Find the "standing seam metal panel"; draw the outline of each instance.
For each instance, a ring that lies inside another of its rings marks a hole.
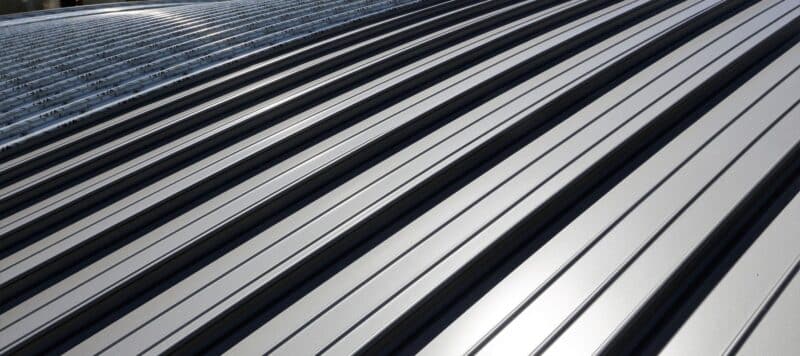
[[[220,69],[236,69],[215,79],[198,77],[167,96],[131,102],[132,108],[102,109],[72,130],[54,131],[51,142],[34,139],[3,156],[0,192],[0,341],[1,353],[148,354],[175,352],[314,354],[388,353],[465,354],[793,353],[800,347],[787,328],[796,326],[799,247],[796,243],[800,178],[800,73],[800,2],[794,0],[745,1],[691,0],[526,0],[413,3],[373,1],[373,8],[335,2],[237,2],[163,8],[165,18],[149,17],[148,9],[124,11],[124,24],[78,14],[0,27],[25,40],[42,39],[41,24],[61,21],[70,30],[30,48],[9,42],[2,79],[0,106],[8,108],[60,95],[68,100],[92,94],[43,53],[67,53],[81,35],[107,29],[79,52],[65,57],[76,74],[106,76],[121,70],[102,51],[133,66],[152,67],[160,48],[174,48],[185,64],[200,60],[200,47],[266,39],[243,34],[284,15],[288,26],[312,26],[323,15],[330,24],[358,13],[382,13],[285,44],[285,49]],[[3,120],[14,123],[23,106],[4,112]],[[90,111],[105,104],[86,102]]]

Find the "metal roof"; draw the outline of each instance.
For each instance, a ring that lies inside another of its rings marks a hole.
[[[800,324],[800,7],[800,0],[608,0],[479,0],[471,1],[425,1],[388,11],[265,53],[261,59],[117,111],[5,152],[0,167],[0,291],[0,353],[126,354],[180,352],[244,354],[569,354],[794,354],[800,347],[794,332]]]
[[[83,121],[91,121],[137,106],[155,97],[213,76],[237,66],[262,59],[265,51],[273,51],[290,40],[302,38],[308,41],[331,29],[414,2],[410,0],[372,0],[342,1],[237,0],[201,3],[161,2],[130,5],[110,4],[82,10],[47,12],[34,16],[0,21],[0,39],[5,49],[0,57],[0,126],[0,149],[10,149],[36,136]]]

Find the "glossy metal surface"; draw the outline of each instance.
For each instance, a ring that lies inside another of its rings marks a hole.
[[[0,168],[0,286],[4,292],[0,317],[0,351],[7,353],[54,351],[72,354],[153,354],[173,352],[286,355],[375,353],[466,354],[680,354],[758,353],[791,354],[799,348],[791,334],[798,323],[798,198],[800,187],[800,2],[793,0],[750,1],[574,0],[416,2],[344,25],[312,40],[288,41],[285,49],[117,113],[111,111],[82,127],[10,150]]]

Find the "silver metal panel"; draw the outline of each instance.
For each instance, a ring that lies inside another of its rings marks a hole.
[[[261,1],[240,0],[233,2],[206,3],[141,10],[137,13],[124,12],[103,14],[100,21],[93,21],[96,16],[90,15],[56,21],[30,23],[0,28],[0,35],[10,49],[0,61],[6,88],[0,89],[0,110],[3,114],[0,142],[4,146],[17,144],[30,134],[67,121],[82,120],[88,111],[124,103],[171,81],[181,81],[202,71],[290,39],[324,30],[330,26],[350,21],[403,4],[395,1],[330,1],[319,4],[315,2]],[[38,41],[39,46],[28,46],[29,41]]]
[[[663,350],[663,354],[701,354],[731,352],[737,349],[744,353],[755,353],[779,354],[783,350],[792,350],[798,347],[792,335],[793,326],[798,324],[790,319],[796,315],[797,298],[792,303],[790,289],[783,290],[795,276],[800,256],[800,219],[796,219],[800,208],[800,194],[794,198],[736,263],[669,342]],[[776,321],[766,322],[764,313],[777,313],[770,317]],[[776,298],[785,299],[780,308],[775,303]],[[774,69],[785,69],[790,67],[785,64]],[[783,322],[783,325],[767,325],[775,322]]]
[[[305,2],[233,0],[224,3],[156,4],[112,10],[46,12],[0,24],[4,45],[0,105],[6,138],[62,120],[76,123],[17,139],[0,157],[0,353],[135,354],[187,353],[270,354],[640,354],[794,354],[800,346],[792,335],[800,320],[797,231],[800,178],[800,3],[796,0],[528,0]],[[57,23],[69,29],[51,37],[44,35]],[[104,97],[112,86],[123,102]],[[132,87],[148,91],[131,96]]]

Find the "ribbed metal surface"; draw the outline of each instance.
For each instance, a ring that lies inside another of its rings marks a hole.
[[[800,197],[800,0],[491,1],[424,2],[396,9],[265,56],[260,61],[83,126],[9,152],[0,169],[1,287],[0,346],[3,353],[125,354],[179,352],[300,355],[321,353],[524,354],[656,353],[675,354],[795,354],[800,348],[794,331],[800,324]]]
[[[188,81],[192,81],[254,57],[289,40],[328,30],[333,27],[412,2],[411,0],[305,1],[263,0],[235,0],[194,4],[186,3],[163,3],[145,4],[137,7],[121,6],[84,11],[83,16],[62,16],[46,15],[0,24],[0,40],[4,49],[0,58],[0,111],[0,143],[5,150],[24,141],[32,134],[39,134],[92,117],[99,110],[115,110],[123,108]]]

